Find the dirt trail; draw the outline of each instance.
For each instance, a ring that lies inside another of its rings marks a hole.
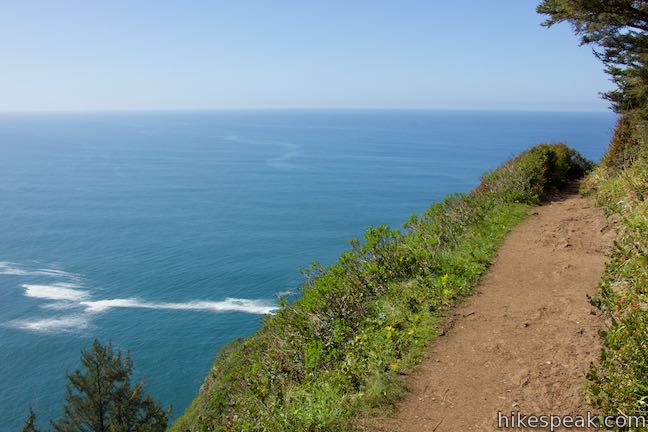
[[[474,295],[456,309],[451,328],[433,343],[418,370],[409,380],[409,394],[398,405],[393,417],[372,422],[379,431],[424,432],[497,431],[496,417],[498,410],[510,415],[511,411],[526,413],[563,414],[585,413],[587,408],[583,403],[583,381],[590,362],[596,359],[599,351],[598,332],[602,324],[599,317],[592,314],[586,295],[594,293],[605,264],[605,253],[614,235],[606,226],[602,212],[572,190],[550,202],[532,210],[532,215],[509,234],[502,246],[495,261]]]

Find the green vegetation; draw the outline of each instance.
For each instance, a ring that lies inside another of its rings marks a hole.
[[[81,431],[104,432],[161,432],[166,430],[169,412],[164,409],[148,395],[144,395],[142,382],[132,386],[130,379],[133,369],[133,363],[128,354],[114,353],[111,344],[104,346],[95,339],[91,351],[83,352],[81,358],[83,369],[68,375],[68,384],[63,416],[57,421],[52,422],[53,431],[62,432],[77,432]],[[36,432],[40,429],[35,426],[36,414],[31,410],[21,431],[28,432]]]
[[[250,338],[233,343],[222,350],[197,397],[185,413],[172,427],[174,431],[338,431],[350,429],[377,407],[386,407],[403,393],[401,375],[411,370],[426,343],[436,335],[443,310],[469,294],[487,268],[505,234],[526,216],[527,208],[558,188],[567,178],[581,175],[590,168],[589,162],[562,144],[536,146],[484,176],[480,185],[468,195],[452,195],[432,206],[421,216],[414,215],[404,225],[404,233],[382,226],[368,229],[362,242],[355,240],[337,262],[327,268],[315,263],[308,269],[302,297],[265,320],[262,328]]]
[[[593,366],[588,376],[592,402],[610,415],[639,415],[648,416],[648,143],[648,125],[635,113],[627,113],[620,120],[608,152],[602,164],[586,179],[583,190],[591,195],[613,220],[619,221],[617,238],[600,285],[599,294],[591,299],[592,303],[600,309],[608,319],[610,325],[602,335],[603,347],[599,363]]]
[[[596,54],[603,62],[617,89],[604,95],[621,115],[607,153],[600,164],[586,179],[583,185],[583,192],[590,194],[617,226],[618,236],[610,255],[598,294],[591,299],[592,304],[600,309],[608,321],[607,329],[602,334],[603,349],[598,364],[593,365],[588,375],[588,385],[593,404],[609,415],[640,415],[648,417],[648,70],[648,3],[644,1],[624,0],[545,0],[537,9],[550,17],[545,24],[549,26],[559,22],[569,22],[581,37],[581,43],[594,44]]]

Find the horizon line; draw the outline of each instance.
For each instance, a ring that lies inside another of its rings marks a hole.
[[[482,108],[462,107],[373,107],[369,106],[345,107],[318,107],[298,106],[292,107],[263,106],[259,107],[213,107],[203,108],[189,107],[167,108],[102,108],[80,109],[50,109],[0,110],[0,114],[48,114],[119,113],[161,113],[184,112],[212,112],[235,111],[469,111],[516,112],[581,112],[602,113],[606,112],[616,114],[611,108],[585,108],[581,109],[561,108],[508,108],[486,107]]]

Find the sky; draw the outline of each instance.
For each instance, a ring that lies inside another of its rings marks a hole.
[[[533,110],[605,110],[608,104],[600,99],[599,92],[612,88],[598,60],[592,55],[590,47],[580,47],[568,24],[546,29],[539,25],[543,18],[535,13],[535,0],[465,0],[461,1],[415,0],[187,0],[183,1],[161,0],[56,0],[0,0],[0,111],[37,111],[289,108],[403,108]]]

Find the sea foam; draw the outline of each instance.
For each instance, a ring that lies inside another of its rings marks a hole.
[[[37,276],[47,281],[38,283],[25,283],[20,286],[24,289],[24,296],[49,301],[41,305],[42,309],[53,311],[55,316],[51,317],[12,321],[4,324],[6,326],[36,332],[49,332],[81,330],[88,327],[93,316],[99,314],[106,313],[113,309],[120,308],[162,310],[201,311],[218,313],[227,312],[239,312],[253,314],[271,314],[279,308],[277,306],[264,300],[233,298],[226,298],[222,301],[196,300],[184,302],[162,302],[148,301],[137,298],[94,299],[90,290],[85,287],[83,279],[78,275],[55,269],[47,268],[29,269],[25,266],[5,261],[0,261],[0,274],[16,276],[33,277]],[[55,311],[73,310],[68,315],[60,316]]]
[[[71,315],[62,317],[30,320],[18,320],[7,323],[6,326],[19,329],[37,332],[69,332],[87,328],[89,324],[89,320],[87,316],[83,315]]]
[[[71,273],[56,269],[49,268],[27,269],[14,263],[5,261],[0,261],[0,275],[19,276],[40,276],[59,277],[76,280],[80,276]]]
[[[136,308],[145,309],[168,310],[203,311],[218,312],[241,312],[255,314],[269,314],[275,311],[277,307],[260,300],[228,298],[222,301],[193,301],[181,303],[157,302],[148,302],[132,298],[125,299],[111,299],[91,301],[81,301],[80,305],[84,306],[89,313],[102,313],[114,308]]]
[[[86,291],[80,290],[78,285],[67,283],[56,283],[51,285],[23,284],[22,286],[25,290],[25,296],[35,298],[62,301],[80,301],[88,297],[88,293]]]

